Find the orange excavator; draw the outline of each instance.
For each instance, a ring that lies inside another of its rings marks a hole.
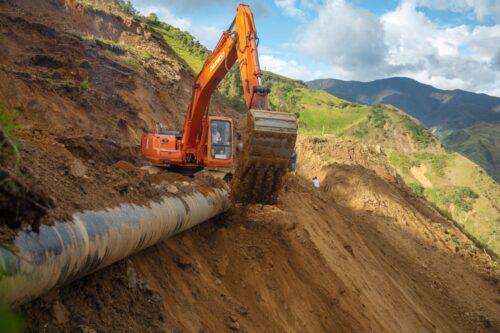
[[[214,50],[204,64],[193,85],[192,97],[186,113],[183,131],[164,131],[158,126],[150,133],[144,134],[141,141],[141,150],[143,157],[155,165],[187,173],[193,173],[204,168],[225,168],[234,170],[232,191],[234,199],[238,202],[251,203],[274,203],[295,144],[297,133],[297,122],[293,113],[268,111],[268,88],[262,85],[262,77],[257,50],[258,39],[252,13],[249,6],[242,4],[238,6],[236,16],[228,29],[224,31]],[[243,149],[239,155],[236,169],[234,169],[235,147],[234,124],[232,118],[208,115],[208,108],[211,96],[220,82],[229,71],[238,60],[246,104],[248,110],[244,138]]]

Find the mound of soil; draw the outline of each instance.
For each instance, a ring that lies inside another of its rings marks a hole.
[[[79,332],[83,333],[104,332],[175,332],[174,328],[165,319],[164,310],[159,295],[147,286],[130,261],[123,261],[109,267],[105,270],[84,278],[67,287],[52,292],[39,299],[24,306],[22,310],[26,319],[27,332]]]
[[[186,331],[225,331],[238,330],[252,332],[410,332],[425,331],[494,332],[500,328],[500,310],[498,290],[499,267],[437,212],[420,207],[420,203],[406,197],[405,190],[391,185],[373,171],[359,166],[340,165],[331,169],[336,178],[323,180],[325,184],[335,184],[334,190],[316,191],[308,181],[302,178],[288,178],[278,205],[237,207],[220,221],[207,222],[192,230],[177,236],[136,255],[132,259],[148,284],[161,295],[168,319],[176,326]],[[376,194],[383,196],[377,203],[371,196]],[[367,204],[362,206],[356,203],[359,197]],[[191,316],[184,315],[190,308]]]

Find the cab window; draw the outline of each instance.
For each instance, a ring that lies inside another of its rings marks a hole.
[[[226,160],[231,158],[232,140],[232,135],[231,124],[229,121],[221,120],[211,120],[211,157],[215,159],[222,159]]]

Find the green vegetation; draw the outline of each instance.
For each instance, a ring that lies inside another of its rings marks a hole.
[[[89,88],[89,82],[87,78],[86,80],[85,80],[80,84],[80,88],[84,90],[88,90]]]
[[[139,13],[134,7],[132,2],[129,0],[79,0],[80,3],[85,7],[91,10],[101,10],[112,13],[118,15],[124,15],[130,17],[136,17]]]
[[[416,121],[412,119],[409,116],[405,115],[402,118],[402,123],[408,130],[411,134],[414,142],[420,147],[425,148],[436,142],[436,140],[430,130]]]
[[[295,89],[294,94],[298,97],[301,108],[299,122],[301,126],[301,133],[313,135],[322,135],[326,134],[341,135],[343,132],[367,119],[370,112],[370,107],[356,104],[350,104],[346,105],[340,100],[322,91],[305,88]]]
[[[444,138],[443,142],[448,150],[459,152],[471,159],[482,167],[498,182],[500,182],[500,123],[480,123],[471,127],[456,131]]]
[[[424,196],[424,190],[425,190],[423,186],[419,184],[413,183],[409,183],[408,185],[417,196],[422,197]]]
[[[200,71],[206,59],[210,55],[210,51],[202,45],[190,34],[168,24],[160,21],[155,14],[151,14],[147,19],[147,23],[152,29],[160,34],[176,53],[180,57],[185,60],[192,70],[196,73]]]
[[[24,330],[24,323],[21,316],[11,311],[5,310],[0,310],[0,332],[13,333],[22,333]]]
[[[139,14],[137,10],[134,7],[131,1],[129,0],[116,0],[117,5],[119,6],[121,10],[128,14],[132,16],[135,16]]]
[[[459,154],[442,153],[436,154],[425,152],[420,152],[409,154],[389,150],[388,155],[390,163],[396,168],[405,181],[416,194],[424,197],[440,210],[459,223],[472,235],[495,252],[500,255],[500,240],[497,236],[500,222],[498,215],[498,202],[500,202],[500,188],[497,183],[486,175],[480,167]],[[432,187],[424,188],[417,178],[409,171],[412,167],[426,165],[425,177],[431,182]]]
[[[441,209],[445,211],[452,209],[456,209],[462,212],[468,212],[472,210],[475,200],[479,198],[479,195],[470,188],[465,186],[446,186],[438,188],[426,189],[425,188],[424,193],[425,197],[430,201],[434,203]]]
[[[238,111],[243,112],[246,110],[246,105],[245,100],[243,96],[243,90],[239,68],[237,66],[233,66],[224,79],[220,83],[218,89],[221,94],[227,99],[229,105]]]
[[[384,109],[381,104],[377,104],[372,106],[371,113],[368,117],[370,121],[371,120],[376,128],[383,128],[388,118],[385,113]]]
[[[448,154],[437,154],[426,152],[421,152],[409,154],[407,153],[402,153],[394,151],[389,151],[389,160],[393,166],[402,171],[404,174],[409,175],[411,167],[417,167],[423,164],[429,164],[436,175],[441,177],[445,175],[445,168],[450,164],[452,157]]]
[[[13,192],[17,190],[16,184],[14,183],[9,175],[13,172],[15,173],[18,169],[20,162],[20,143],[16,136],[16,130],[15,119],[17,115],[15,111],[7,107],[6,104],[0,101],[0,174],[2,174],[0,181],[0,191],[5,191]]]

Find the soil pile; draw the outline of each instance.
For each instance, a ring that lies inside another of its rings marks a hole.
[[[23,311],[28,331],[37,332],[79,332],[83,333],[104,332],[170,332],[174,330],[166,320],[159,295],[149,288],[138,274],[134,266],[130,261],[124,260],[104,270],[82,279],[69,286],[50,293],[24,307]]]

